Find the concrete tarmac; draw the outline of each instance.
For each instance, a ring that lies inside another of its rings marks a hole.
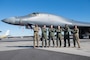
[[[33,49],[24,49],[18,50],[8,51],[0,52],[0,60],[90,60],[90,57],[83,56],[68,54],[60,52],[58,53],[59,52],[48,51],[36,49],[31,48]]]
[[[63,47],[63,45],[62,46],[61,48],[52,48],[52,44],[50,48],[42,48],[41,45],[41,40],[39,43],[40,47],[39,48],[35,48],[34,50],[33,45],[33,38],[31,37],[29,38],[14,38],[4,39],[0,40],[0,60],[90,60],[90,47],[89,49],[90,43],[90,39],[82,39],[80,40],[81,44],[80,43],[81,47],[80,49],[76,47],[77,48],[71,48],[73,47],[72,40],[71,41],[71,47],[70,48],[66,47]],[[63,40],[62,43],[63,44]]]

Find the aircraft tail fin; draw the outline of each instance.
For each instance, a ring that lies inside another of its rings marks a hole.
[[[5,34],[7,37],[10,33],[10,30],[7,30]]]
[[[0,39],[8,37],[10,33],[10,30],[7,30],[5,34],[0,36]]]

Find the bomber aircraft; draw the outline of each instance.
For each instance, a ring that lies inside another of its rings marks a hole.
[[[6,23],[14,25],[19,25],[24,26],[28,29],[33,27],[31,26],[35,26],[33,25],[38,24],[39,26],[43,26],[44,24],[48,26],[52,25],[56,26],[61,25],[59,26],[64,27],[65,24],[68,24],[71,29],[74,25],[77,25],[80,31],[79,34],[79,36],[82,40],[83,36],[84,35],[88,35],[90,39],[90,23],[76,21],[71,19],[65,18],[64,17],[52,14],[44,13],[35,12],[24,16],[12,17],[1,20]]]

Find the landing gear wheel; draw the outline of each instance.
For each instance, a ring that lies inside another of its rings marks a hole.
[[[89,38],[90,40],[90,36],[89,34]]]

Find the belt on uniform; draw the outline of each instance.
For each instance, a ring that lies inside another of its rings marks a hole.
[[[39,31],[35,31],[33,32],[37,32]]]

